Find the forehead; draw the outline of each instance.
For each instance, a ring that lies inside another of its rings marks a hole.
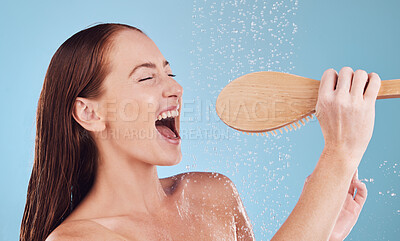
[[[140,64],[147,62],[152,62],[156,64],[162,64],[164,60],[163,56],[158,48],[152,40],[144,34],[134,30],[123,30],[118,33],[113,39],[113,46],[109,55],[109,60],[112,66],[123,66],[128,65],[130,66]]]

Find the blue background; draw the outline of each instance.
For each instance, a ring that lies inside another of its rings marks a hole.
[[[74,1],[64,2],[44,1],[36,2],[7,0],[0,3],[0,107],[2,111],[0,123],[0,157],[0,240],[17,240],[26,196],[26,191],[33,160],[36,106],[47,67],[54,52],[68,37],[92,24],[102,22],[121,22],[141,28],[153,39],[170,62],[178,80],[184,88],[182,124],[183,140],[182,144],[183,160],[176,166],[159,168],[160,178],[188,171],[214,171],[224,174],[233,180],[237,187],[253,225],[257,240],[269,240],[291,212],[301,192],[304,180],[312,171],[322,150],[324,143],[318,121],[314,120],[299,130],[274,137],[248,136],[230,129],[219,120],[215,113],[215,101],[220,90],[230,81],[241,75],[254,71],[266,70],[287,72],[319,80],[324,70],[332,67],[339,71],[344,66],[378,73],[383,80],[400,78],[400,28],[399,1],[357,0],[320,1],[302,0],[262,1],[212,0],[142,1]],[[374,135],[359,167],[359,177],[367,184],[369,196],[357,223],[347,240],[398,240],[400,233],[399,165],[400,99],[377,100]]]

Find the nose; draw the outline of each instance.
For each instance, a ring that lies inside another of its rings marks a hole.
[[[167,81],[165,81],[166,85],[163,92],[163,97],[167,97],[165,98],[172,97],[176,96],[178,100],[180,99],[183,93],[183,88],[175,79],[171,78],[167,78]]]

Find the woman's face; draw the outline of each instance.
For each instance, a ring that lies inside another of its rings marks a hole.
[[[182,157],[179,133],[179,125],[181,105],[181,99],[183,91],[182,86],[173,78],[173,74],[169,64],[151,39],[137,31],[128,30],[119,32],[114,39],[112,49],[109,55],[110,71],[104,82],[104,93],[100,99],[102,113],[106,121],[106,129],[99,138],[107,138],[107,143],[120,154],[154,165],[174,165],[180,162]],[[159,115],[167,117],[169,109],[173,118],[168,118],[158,122]],[[168,119],[169,123],[163,122]]]

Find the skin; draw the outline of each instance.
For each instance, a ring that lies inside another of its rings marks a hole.
[[[367,190],[366,185],[356,178],[354,178],[351,184],[344,203],[340,212],[333,230],[330,236],[330,241],[334,241],[343,240],[346,238],[357,221],[359,215],[366,200],[367,196]],[[355,195],[355,190],[357,191]]]
[[[157,134],[154,123],[158,113],[166,107],[181,105],[183,89],[172,77],[170,66],[165,64],[165,59],[154,43],[146,36],[135,31],[128,30],[119,33],[114,40],[114,46],[110,54],[111,73],[106,77],[104,84],[104,94],[96,99],[77,98],[73,115],[76,121],[91,133],[98,147],[100,156],[96,179],[93,187],[85,198],[66,220],[53,231],[47,240],[255,240],[251,224],[235,186],[229,178],[219,173],[196,172],[184,173],[162,179],[158,178],[156,166],[170,166],[179,163],[182,157],[180,144],[176,145],[168,143]],[[325,148],[313,173],[307,181],[296,207],[272,240],[328,240],[332,234],[350,232],[361,209],[343,218],[338,218],[339,214],[344,212],[352,201],[345,202],[351,181],[372,134],[374,105],[380,80],[376,74],[370,76],[370,81],[365,98],[360,91],[367,78],[366,72],[356,71],[352,91],[349,90],[353,72],[350,68],[345,68],[340,72],[339,81],[340,87],[335,89],[337,76],[334,70],[326,71],[321,81],[320,94],[317,105],[317,114],[325,139]],[[152,67],[140,68],[130,76],[132,69],[144,63],[153,63]],[[126,134],[141,130],[144,135]],[[179,129],[179,115],[176,120]]]
[[[370,140],[372,136],[375,113],[375,102],[381,83],[379,76],[374,73],[367,74],[364,70],[354,71],[348,67],[344,67],[338,75],[336,71],[332,69],[325,71],[320,83],[319,94],[316,109],[316,115],[319,121],[325,140],[325,146],[320,158],[303,191],[295,207],[285,222],[273,238],[272,241],[283,240],[329,240],[337,222],[341,219],[338,214],[344,214],[342,210],[348,196],[350,184]],[[364,94],[364,90],[367,80],[369,81]],[[347,231],[352,229],[346,226]]]
[[[351,183],[344,203],[334,226],[333,230],[330,235],[329,241],[335,241],[344,240],[348,235],[353,227],[356,223],[359,215],[366,200],[367,196],[367,189],[365,184],[361,182],[358,178],[358,170],[356,172]],[[311,175],[307,177],[304,185],[307,185]],[[355,189],[357,191],[355,194]]]
[[[155,127],[155,121],[159,112],[167,107],[181,105],[183,89],[181,85],[173,78],[171,68],[153,41],[144,35],[135,31],[128,30],[119,33],[114,40],[113,48],[110,54],[111,70],[104,83],[104,94],[96,100],[81,98],[77,98],[73,115],[76,121],[91,133],[99,150],[100,158],[95,183],[86,197],[63,223],[53,231],[47,240],[233,240],[252,240],[254,236],[248,217],[235,187],[229,178],[219,173],[196,172],[184,173],[167,178],[159,179],[156,166],[169,166],[178,164],[182,157],[180,144],[176,145],[168,143],[158,133]],[[153,65],[139,68],[130,76],[133,68],[144,63],[149,63]],[[180,114],[176,119],[178,130]],[[139,130],[143,131],[136,135],[131,133]]]

